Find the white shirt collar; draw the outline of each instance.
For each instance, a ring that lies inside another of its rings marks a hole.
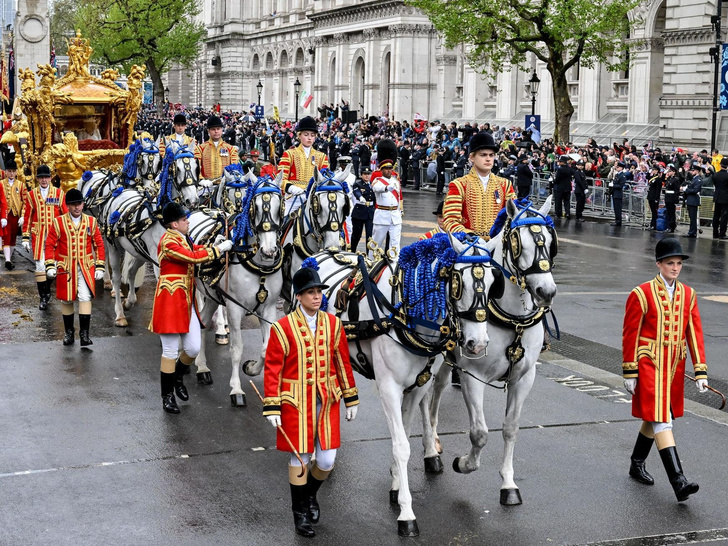
[[[47,197],[50,187],[50,184],[48,187],[44,188],[40,186],[39,186],[42,197],[45,198]]]
[[[311,147],[307,147],[303,146],[302,147],[307,158],[310,157],[311,149]]]
[[[666,288],[669,296],[672,301],[673,298],[676,285],[676,281],[673,282],[672,286],[670,286],[664,277],[660,274],[660,277],[665,285]]]
[[[317,324],[318,312],[315,312],[313,316],[308,315],[306,311],[301,306],[301,311],[303,315],[306,319],[309,327],[315,337]]]

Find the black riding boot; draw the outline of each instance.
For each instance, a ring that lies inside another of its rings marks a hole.
[[[324,482],[324,480],[319,480],[313,477],[311,473],[309,472],[307,480],[308,510],[308,514],[311,522],[317,524],[320,518],[320,508],[316,496],[319,489]]]
[[[683,472],[678,454],[677,455],[676,447],[672,446],[658,451],[661,457],[670,482],[673,488],[678,502],[686,501],[690,495],[698,492],[700,485],[688,481]]]
[[[294,523],[297,534],[307,537],[312,537],[316,535],[310,520],[308,510],[308,504],[307,485],[298,485],[288,484],[290,485]]]
[[[189,401],[189,395],[183,381],[183,376],[185,375],[185,371],[188,370],[190,366],[185,364],[178,358],[176,362],[175,368],[174,379],[174,389],[177,396],[183,401]]]
[[[37,287],[40,299],[39,304],[39,310],[46,310],[48,301],[46,299],[46,281],[41,282],[37,282]]]
[[[74,319],[74,315],[72,314],[70,315],[63,315],[64,328],[65,332],[63,343],[64,346],[69,346],[74,344],[75,340]]]
[[[91,315],[89,314],[79,314],[79,329],[80,345],[83,347],[93,345],[93,343],[89,336],[90,321]]]
[[[648,485],[654,485],[654,478],[646,471],[645,466],[646,459],[654,442],[654,438],[649,438],[640,432],[638,435],[631,458],[631,464],[629,474],[632,478],[641,483]]]
[[[47,279],[45,283],[45,296],[44,294],[46,305],[50,302],[51,298],[51,291],[52,281],[51,279]]]
[[[165,412],[177,414],[181,412],[177,405],[174,393],[174,389],[175,373],[167,373],[161,372],[161,393],[163,400],[163,408]]]

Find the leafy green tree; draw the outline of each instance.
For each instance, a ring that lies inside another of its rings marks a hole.
[[[78,3],[76,0],[55,0],[50,6],[50,30],[52,45],[55,47],[57,55],[67,55],[67,47],[66,38],[73,35],[75,30],[75,23],[76,11]]]
[[[568,139],[574,108],[568,92],[567,71],[578,63],[586,67],[593,67],[599,61],[612,71],[624,69],[628,61],[625,53],[630,42],[626,40],[631,24],[627,14],[643,0],[404,0],[409,4],[423,11],[443,37],[447,46],[465,45],[469,61],[474,69],[484,74],[500,72],[510,66],[525,68],[531,54],[544,63],[551,76],[556,121],[555,140]]]
[[[202,38],[205,34],[204,26],[193,19],[201,11],[196,0],[80,0],[75,23],[94,48],[93,59],[109,66],[122,65],[127,72],[131,64],[144,64],[153,83],[155,103],[160,104],[164,101],[162,75],[168,71],[174,62],[189,68],[197,57]]]

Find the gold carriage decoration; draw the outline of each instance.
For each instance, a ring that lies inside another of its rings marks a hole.
[[[119,78],[119,71],[112,69],[105,70],[100,78],[92,76],[89,70],[89,61],[93,50],[78,30],[76,36],[68,41],[69,68],[67,74],[56,80],[56,69],[47,64],[39,65],[36,74],[29,68],[20,70],[21,94],[17,102],[20,111],[13,113],[16,121],[10,134],[6,133],[2,141],[13,146],[16,151],[16,161],[22,165],[25,177],[33,177],[38,166],[47,163],[65,191],[74,186],[85,170],[120,167],[123,163],[123,158],[134,137],[134,128],[143,98],[142,86],[146,67],[133,65],[127,77],[127,91],[115,83]],[[20,112],[26,117],[21,120]]]

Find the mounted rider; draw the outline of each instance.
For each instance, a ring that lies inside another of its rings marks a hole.
[[[195,265],[213,261],[232,248],[233,242],[225,239],[206,246],[193,244],[188,236],[189,222],[186,210],[174,201],[166,205],[163,210],[163,222],[167,229],[158,246],[159,277],[155,294],[152,319],[148,329],[160,335],[162,344],[161,371],[161,388],[164,412],[181,413],[175,399],[175,392],[184,402],[190,399],[182,378],[200,351],[201,329],[195,294]],[[182,349],[180,354],[180,340]]]
[[[301,461],[294,455],[290,456],[289,477],[295,528],[299,535],[311,537],[316,534],[311,524],[319,521],[320,512],[316,494],[334,467],[337,449],[340,445],[340,400],[344,400],[347,420],[353,420],[357,414],[358,393],[349,359],[348,341],[340,319],[320,309],[323,297],[322,290],[329,287],[322,283],[316,270],[305,266],[293,276],[293,287],[300,306],[273,325],[265,356],[264,389],[264,414],[273,426],[284,431],[293,442],[290,446],[282,433],[278,433],[277,450],[299,453],[305,466],[301,469]],[[314,451],[317,459],[309,468],[308,464]]]
[[[313,145],[318,133],[318,127],[315,120],[309,115],[300,120],[296,128],[296,132],[300,143],[297,147],[284,151],[279,164],[279,172],[283,172],[282,186],[285,196],[286,203],[285,208],[285,217],[287,218],[301,206],[306,198],[305,193],[309,183],[314,174],[314,169],[322,170],[329,167],[328,158],[324,153],[314,149]]]
[[[188,146],[194,139],[185,133],[187,125],[187,117],[183,114],[179,113],[174,116],[173,123],[174,133],[163,138],[159,146],[161,157],[164,157],[166,148],[165,144],[165,140],[178,142],[180,146]]]
[[[517,197],[510,180],[496,176],[492,172],[495,156],[499,149],[491,134],[481,131],[472,137],[469,144],[470,148],[469,157],[473,167],[467,175],[450,182],[444,206],[444,221],[445,229],[450,232],[462,231],[475,234],[489,241],[489,232],[498,214],[505,206],[508,200]]]
[[[237,149],[229,144],[222,140],[223,125],[221,119],[217,116],[212,115],[208,118],[207,125],[208,132],[210,139],[197,147],[194,154],[200,165],[200,178],[208,180],[216,179],[222,176],[224,168],[232,164],[237,164],[239,161]]]

